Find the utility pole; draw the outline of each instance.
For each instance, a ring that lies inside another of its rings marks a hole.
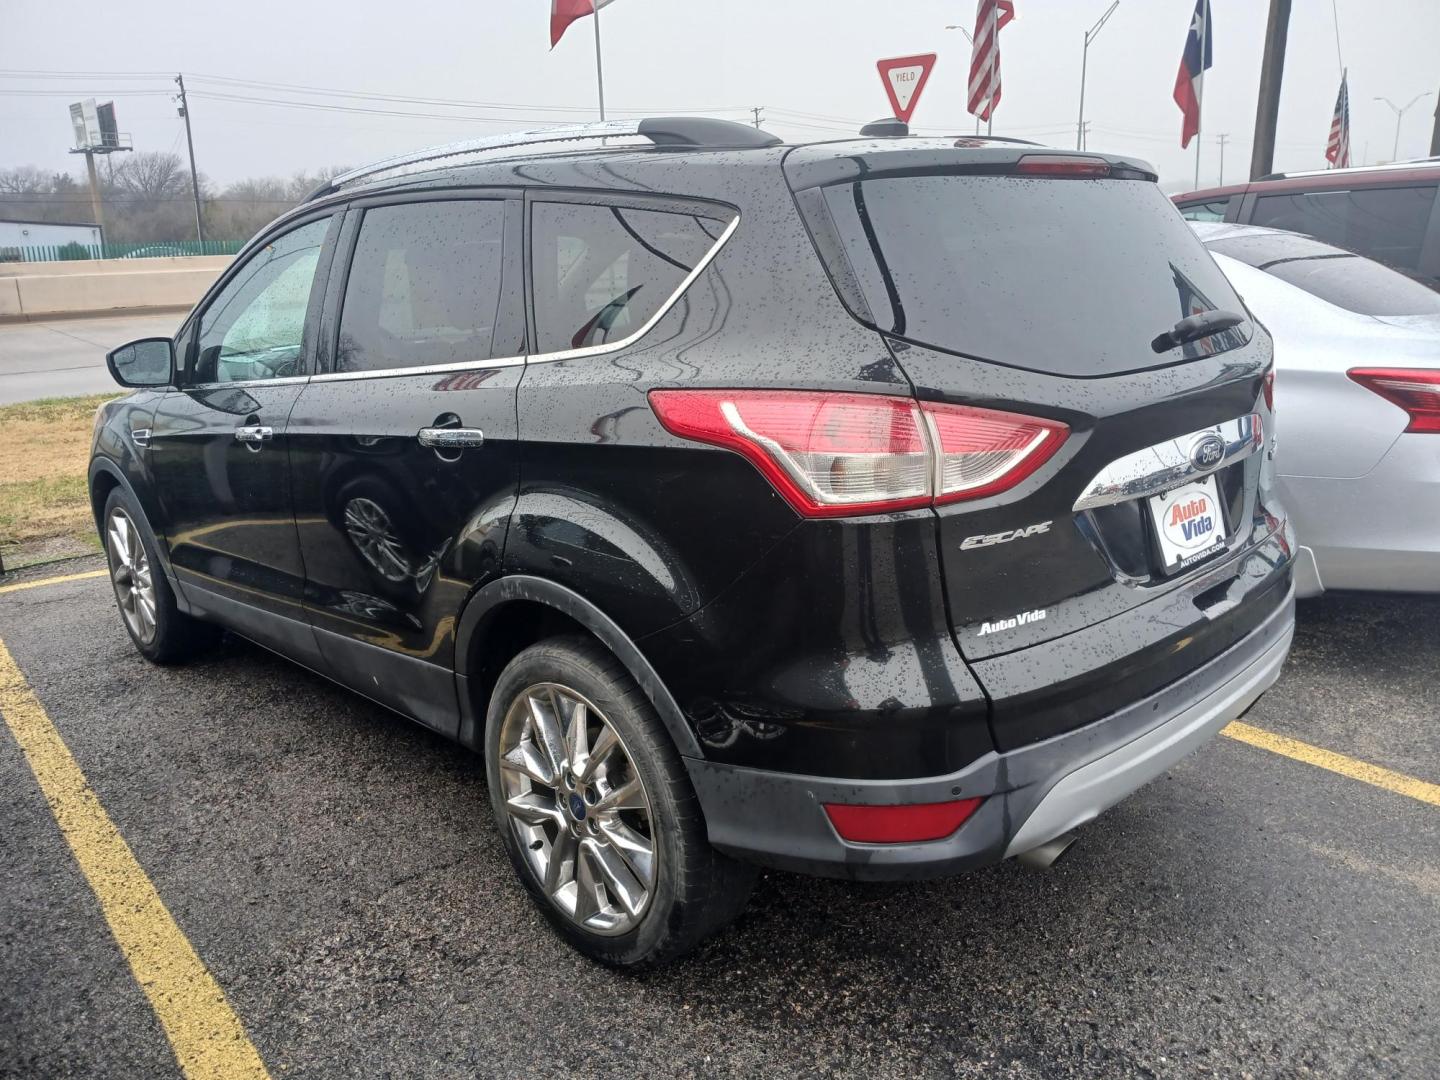
[[[197,235],[197,239],[203,246],[204,240],[200,196],[198,186],[198,177],[196,169],[188,101],[183,80],[183,74],[177,74],[176,81],[179,87],[180,116],[184,119],[192,184]]]
[[[1082,67],[1079,104],[1079,115],[1077,123],[1077,150],[1084,148],[1086,125],[1084,118],[1084,107],[1088,61],[1088,48],[1118,6],[1120,0],[1114,0],[1091,29],[1085,32],[1082,51]]]
[[[1263,56],[1249,179],[1255,180],[1272,172],[1280,95],[1292,0],[1271,0]]]
[[[1219,186],[1224,186],[1224,155],[1226,143],[1229,137],[1227,133],[1223,133],[1216,136],[1219,146]]]
[[[752,107],[751,110],[754,118],[753,122],[754,126],[757,130],[761,128],[761,114],[763,110],[763,107]]]

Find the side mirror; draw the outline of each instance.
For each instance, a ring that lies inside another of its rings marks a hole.
[[[173,383],[174,361],[174,344],[171,338],[145,338],[126,344],[109,353],[106,358],[107,366],[114,380],[122,386],[132,388],[169,386]]]

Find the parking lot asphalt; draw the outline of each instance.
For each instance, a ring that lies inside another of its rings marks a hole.
[[[1440,1049],[1440,807],[1223,737],[1086,828],[1071,855],[1047,872],[1006,864],[965,878],[924,884],[861,886],[766,873],[740,923],[689,958],[655,974],[621,975],[590,964],[563,946],[520,892],[495,835],[479,758],[236,638],[191,667],[158,670],[142,662],[124,635],[103,576],[0,595],[0,637],[169,911],[228,998],[272,1076],[440,1077],[490,1075],[1432,1076]],[[0,726],[0,1075],[158,1077],[180,1075],[176,1060],[14,739]],[[1281,682],[1246,717],[1248,724],[1433,783],[1440,782],[1433,643],[1440,635],[1440,599],[1331,596],[1302,605],[1294,655]]]
[[[118,391],[105,366],[105,353],[140,337],[173,335],[184,317],[184,312],[106,316],[0,324],[0,405],[46,398],[106,393]]]

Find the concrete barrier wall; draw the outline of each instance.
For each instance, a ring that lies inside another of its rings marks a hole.
[[[124,260],[86,260],[50,263],[0,263],[0,319],[33,319],[130,311],[160,310],[191,307],[233,258],[227,255]]]

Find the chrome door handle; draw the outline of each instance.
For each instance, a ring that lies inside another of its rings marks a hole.
[[[235,431],[235,440],[247,444],[257,444],[271,440],[273,436],[273,427],[258,425],[248,425],[239,427]]]
[[[484,435],[482,430],[476,428],[454,427],[427,427],[419,430],[417,437],[419,443],[424,447],[441,450],[453,450],[481,447],[484,442]]]

